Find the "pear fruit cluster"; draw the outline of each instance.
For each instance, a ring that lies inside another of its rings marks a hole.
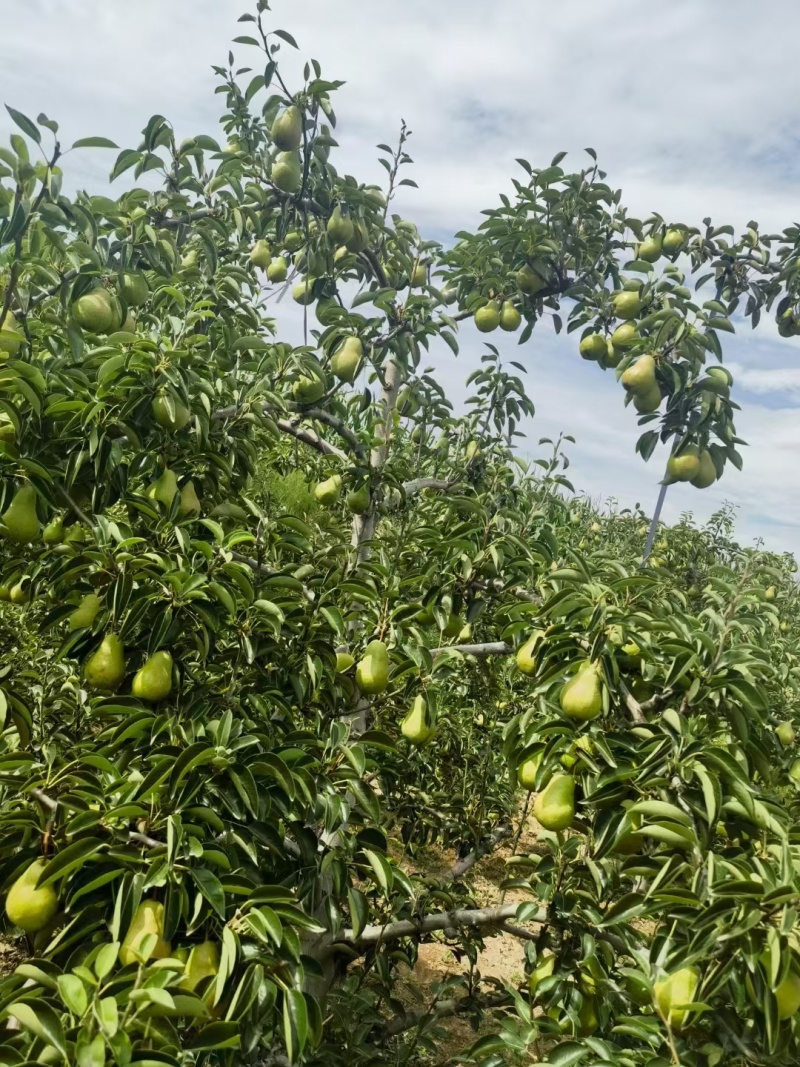
[[[634,406],[639,414],[646,414],[657,410],[661,403],[662,398],[656,375],[656,363],[654,357],[649,354],[643,354],[626,368],[621,375],[621,382],[632,398]]]

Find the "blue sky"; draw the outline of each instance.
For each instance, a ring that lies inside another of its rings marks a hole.
[[[800,65],[796,60],[800,7],[786,2],[753,6],[751,0],[688,0],[643,4],[635,0],[571,0],[567,5],[535,0],[402,0],[273,0],[273,23],[297,37],[301,57],[319,59],[325,76],[348,81],[338,96],[338,167],[366,181],[383,181],[374,145],[393,140],[403,117],[414,132],[410,147],[418,190],[405,190],[394,207],[436,240],[478,225],[481,209],[495,205],[499,191],[510,192],[517,155],[543,166],[562,148],[570,153],[564,165],[583,166],[583,147],[594,146],[611,183],[640,218],[655,210],[673,221],[699,224],[704,216],[742,228],[752,217],[774,232],[800,218],[796,192]],[[151,113],[170,117],[181,136],[217,130],[218,104],[210,64],[225,62],[229,39],[247,29],[235,19],[249,8],[245,0],[136,0],[136,5],[79,0],[0,0],[0,97],[33,117],[42,111],[61,122],[64,142],[95,133],[132,146]],[[672,521],[685,509],[704,519],[726,499],[737,505],[741,540],[763,535],[771,548],[800,551],[800,341],[781,339],[770,321],[724,340],[726,359],[738,382],[738,432],[749,442],[741,475],[730,468],[720,484],[702,493],[684,485],[669,489],[665,516]],[[531,455],[539,438],[567,431],[577,438],[569,475],[594,499],[615,498],[621,506],[653,505],[661,472],[658,454],[647,466],[632,452],[639,430],[615,379],[578,359],[574,338],[556,337],[545,322],[523,349],[503,337],[502,354],[525,363],[537,414],[528,429]],[[433,356],[452,396],[479,358],[483,342],[468,324],[462,329],[459,361],[442,350]],[[85,151],[66,157],[72,183],[100,191],[114,154]],[[279,327],[293,335],[292,309],[282,303]],[[255,50],[236,45],[237,62],[256,62]],[[3,114],[0,136],[12,130]],[[289,69],[300,61],[287,49]]]

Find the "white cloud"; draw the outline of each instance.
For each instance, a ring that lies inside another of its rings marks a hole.
[[[743,227],[753,216],[769,231],[794,221],[797,183],[796,102],[800,94],[800,69],[795,56],[800,6],[762,3],[755,18],[751,0],[728,0],[724,6],[687,0],[655,5],[629,0],[579,0],[558,4],[503,0],[489,6],[476,0],[404,0],[403,4],[358,0],[274,0],[271,22],[294,33],[301,51],[281,50],[290,71],[298,72],[306,56],[317,58],[326,77],[347,79],[337,98],[338,167],[365,180],[383,180],[374,145],[394,140],[402,117],[415,133],[409,146],[419,191],[403,190],[395,207],[438,239],[478,225],[481,209],[495,205],[499,190],[510,192],[518,155],[544,166],[558,150],[569,150],[565,166],[584,166],[583,148],[590,144],[633,213],[645,218],[653,209],[668,218],[698,225],[704,216]],[[171,118],[180,137],[201,131],[216,134],[221,103],[210,64],[225,64],[229,39],[249,29],[235,19],[250,6],[243,0],[137,0],[135,6],[87,0],[0,0],[2,100],[33,116],[42,111],[61,122],[65,141],[100,133],[130,147],[152,112]],[[742,537],[764,532],[776,547],[800,547],[800,468],[795,459],[798,447],[798,341],[781,340],[768,319],[756,331],[723,338],[744,404],[736,426],[749,441],[743,473],[727,472],[722,483],[701,494],[683,486],[669,489],[666,514],[674,518],[686,507],[705,515],[727,498],[740,505]],[[576,435],[571,476],[590,496],[652,506],[658,488],[660,457],[645,465],[632,451],[639,430],[613,379],[576,359],[574,338],[554,338],[545,323],[523,350],[503,340],[504,356],[525,362],[538,416],[528,429],[530,442],[563,429]],[[65,165],[73,184],[100,187],[115,153],[87,151],[68,156]],[[463,358],[456,362],[443,354],[439,363],[453,396],[482,348],[468,323],[462,331]],[[262,67],[257,50],[235,45],[237,63]],[[276,313],[295,332],[296,316],[283,303]],[[0,135],[13,128],[3,114]]]

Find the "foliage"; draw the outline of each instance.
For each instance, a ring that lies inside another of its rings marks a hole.
[[[0,741],[0,882],[5,893],[38,858],[59,901],[56,917],[19,938],[27,957],[0,985],[1,1062],[133,1063],[392,1062],[437,1052],[436,1021],[450,1010],[488,1026],[468,1056],[488,1065],[528,1049],[551,1064],[795,1064],[798,1020],[785,1004],[800,968],[796,769],[788,724],[798,720],[798,612],[793,560],[735,544],[727,511],[699,530],[689,518],[659,533],[654,556],[641,565],[646,516],[597,508],[573,495],[562,440],[531,464],[516,453],[522,419],[534,413],[522,367],[489,343],[461,417],[422,360],[440,339],[456,353],[458,323],[486,307],[510,328],[509,301],[525,321],[521,343],[545,314],[572,330],[610,334],[624,293],[635,294],[636,340],[595,360],[620,375],[640,356],[654,355],[662,414],[643,413],[639,452],[709,450],[717,474],[739,461],[729,380],[705,371],[740,304],[753,323],[774,304],[783,332],[793,328],[798,231],[773,238],[704,223],[704,230],[630,218],[595,163],[576,175],[522,164],[529,180],[446,251],[388,209],[409,160],[405,127],[395,150],[381,145],[387,190],[363,186],[332,163],[335,83],[311,60],[299,91],[286,86],[278,60],[291,35],[265,29],[265,0],[236,41],[261,53],[265,71],[219,66],[225,146],[204,134],[178,144],[165,117],[152,117],[137,148],[119,152],[111,177],[160,178],[155,192],[135,185],[117,197],[63,194],[57,124],[10,111],[21,131],[0,154],[0,240],[4,253],[0,386],[2,737]],[[473,859],[520,825],[517,766],[532,759],[539,795],[556,774],[571,776],[577,795],[570,829],[541,832],[535,851],[511,856],[507,885],[530,896],[499,915],[475,901],[468,873]],[[441,929],[473,966],[420,1015],[404,1012],[396,991],[400,970]],[[479,976],[479,945],[510,917],[536,926],[524,939],[525,979],[494,989]],[[603,711],[581,722],[562,713],[561,689],[588,660],[598,673]],[[392,671],[382,692],[359,693],[352,664],[374,640],[387,644]],[[455,849],[462,862],[446,877],[419,877],[397,858],[430,843]],[[85,666],[112,634],[124,647],[124,682],[91,688]],[[289,291],[304,309],[305,343],[295,348],[278,337],[269,301]],[[130,695],[134,677],[157,651],[172,656],[167,696]],[[426,746],[405,741],[399,723],[420,694],[437,732]],[[664,977],[690,967],[700,979],[691,1007],[664,1001]],[[7,509],[21,486],[36,489],[35,536],[23,536]],[[333,355],[356,336],[364,355],[359,378],[334,374]],[[717,288],[702,306],[686,284],[686,270]],[[324,503],[313,487],[337,474],[342,483]],[[519,670],[514,653],[530,640],[531,670]],[[45,163],[31,163],[31,149],[53,138]]]

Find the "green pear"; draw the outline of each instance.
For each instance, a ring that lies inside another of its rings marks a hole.
[[[328,385],[324,375],[320,372],[312,375],[302,375],[295,380],[292,387],[292,393],[294,400],[301,404],[310,405],[320,400],[327,391]]]
[[[22,577],[16,584],[12,585],[9,591],[9,601],[14,604],[20,605],[29,603],[32,598],[32,587],[26,577]]]
[[[302,143],[303,125],[302,113],[296,105],[289,105],[274,120],[270,132],[273,143],[283,152],[289,153],[296,152]]]
[[[184,976],[178,986],[191,992],[205,979],[216,976],[219,966],[219,950],[216,942],[206,941],[192,948],[185,966]]]
[[[271,261],[271,254],[269,246],[266,240],[261,239],[256,241],[249,255],[249,261],[256,267],[266,270]]]
[[[367,248],[370,242],[369,233],[365,224],[360,219],[353,219],[353,226],[354,228],[352,237],[346,243],[346,247],[349,252],[356,254]]]
[[[24,340],[24,335],[20,332],[18,323],[12,312],[8,311],[4,317],[0,331],[0,352],[6,356],[15,356]]]
[[[537,666],[536,659],[536,652],[545,632],[541,630],[537,630],[518,649],[516,655],[516,665],[520,672],[526,675],[532,675],[536,673]]]
[[[627,320],[634,318],[642,311],[642,302],[638,292],[625,290],[615,295],[612,299],[612,304],[615,315],[620,319]]]
[[[638,337],[638,332],[636,326],[630,322],[624,322],[612,332],[610,339],[610,344],[615,351],[626,349],[632,345]]]
[[[12,885],[6,898],[5,909],[10,922],[27,933],[37,932],[52,920],[58,908],[58,898],[52,884],[37,889],[36,885],[45,868],[45,861],[36,859]]]
[[[531,791],[535,788],[536,777],[541,764],[542,752],[538,752],[523,761],[517,768],[517,778],[520,785],[526,790]]]
[[[343,245],[353,238],[354,232],[354,226],[349,214],[345,214],[342,210],[341,206],[337,204],[330,217],[327,224],[327,233],[330,239],[336,244]]]
[[[485,333],[492,332],[497,329],[500,324],[501,318],[501,313],[497,301],[491,301],[484,306],[480,308],[475,312],[474,319],[475,324],[479,332]]]
[[[63,516],[59,515],[51,520],[44,528],[42,535],[43,542],[47,545],[52,545],[61,543],[64,537]]]
[[[355,662],[354,657],[348,652],[343,652],[337,651],[336,656],[336,661],[335,672],[338,674],[344,673],[350,669]]]
[[[603,705],[601,684],[599,674],[599,664],[586,664],[581,670],[562,687],[560,694],[560,705],[563,713],[566,717],[580,721],[587,721],[593,719],[599,715]]]
[[[6,539],[19,544],[31,543],[37,539],[41,529],[36,506],[37,497],[36,490],[30,485],[26,485],[17,490],[8,508],[2,515],[2,527],[0,527],[0,535]]]
[[[277,257],[271,261],[266,270],[268,280],[275,283],[285,282],[288,274],[288,265],[285,257]]]
[[[190,480],[180,489],[180,497],[179,514],[183,519],[193,514],[199,514],[201,511],[201,504],[197,494],[192,480]]]
[[[604,360],[607,354],[608,342],[604,335],[597,333],[590,333],[583,338],[579,345],[579,352],[582,357],[587,360]]]
[[[191,417],[191,411],[176,397],[161,393],[153,399],[151,406],[155,421],[159,426],[172,432],[178,432],[186,426]]]
[[[575,815],[574,787],[574,780],[570,774],[555,774],[540,793],[536,795],[533,806],[533,815],[544,829],[555,831],[567,829],[572,823]]]
[[[169,509],[174,498],[179,491],[176,476],[169,468],[165,468],[160,477],[147,488],[147,497],[152,500],[162,504]]]
[[[662,239],[660,235],[649,235],[639,246],[637,252],[637,258],[649,263],[656,262],[660,257],[662,253]]]
[[[670,456],[667,465],[667,475],[671,482],[689,482],[699,474],[700,468],[699,451],[693,446],[687,446],[680,454]]]
[[[787,747],[793,745],[796,740],[796,732],[791,722],[785,721],[778,724],[775,730],[776,735],[783,746]]]
[[[314,291],[315,278],[309,274],[296,283],[292,290],[292,297],[295,302],[303,306],[307,306],[315,300]]]
[[[120,947],[119,956],[120,963],[124,966],[134,963],[141,964],[151,958],[160,959],[169,957],[171,953],[171,944],[163,939],[164,917],[164,906],[158,901],[146,900],[141,902],[132,920],[125,937]],[[157,940],[145,957],[144,941],[150,935],[156,935]]]
[[[410,287],[419,287],[426,284],[428,279],[428,273],[427,266],[423,263],[416,263],[412,272],[410,279]]]
[[[125,302],[128,307],[138,307],[145,303],[149,295],[149,289],[146,277],[142,274],[138,273],[126,273],[122,275],[120,286],[120,292]]]
[[[800,1010],[800,977],[791,969],[774,990],[778,1008],[778,1019],[783,1020],[791,1018]]]
[[[423,694],[418,694],[414,699],[410,710],[403,720],[401,726],[401,734],[415,746],[421,746],[425,744],[434,736],[435,726],[430,715],[426,699]]]
[[[366,186],[364,192],[366,199],[375,206],[381,208],[386,206],[386,198],[381,189],[375,186]]]
[[[729,371],[725,368],[720,366],[712,366],[707,372],[707,376],[704,382],[704,389],[722,397],[728,397],[730,392],[730,388],[733,382],[733,378]]]
[[[685,235],[682,230],[675,228],[671,228],[666,231],[662,241],[662,248],[665,253],[672,255],[680,251],[683,246],[685,239]]]
[[[683,1027],[695,998],[700,979],[699,973],[695,967],[683,967],[656,982],[654,988],[654,998],[656,1007],[672,1029],[679,1030]]]
[[[297,251],[303,247],[305,243],[305,236],[302,230],[295,229],[287,232],[283,240],[283,246],[288,252],[293,253]]]
[[[84,668],[84,677],[88,687],[111,692],[117,689],[124,679],[126,666],[124,654],[124,647],[119,637],[114,634],[106,634],[99,647],[87,661]]]
[[[464,626],[464,622],[461,616],[456,613],[450,613],[444,627],[442,632],[444,637],[450,639],[457,638]]]
[[[279,154],[273,164],[271,173],[272,181],[279,190],[288,194],[298,193],[302,183],[302,168],[299,155],[294,151],[286,151]]]
[[[465,457],[468,462],[473,462],[481,457],[482,453],[479,443],[474,440],[470,440],[467,444],[465,451]]]
[[[712,456],[708,449],[704,449],[700,452],[698,474],[689,482],[692,486],[702,489],[711,486],[717,479],[717,470]]]
[[[98,288],[86,293],[77,300],[73,306],[73,316],[80,327],[94,333],[106,333],[115,329],[116,319],[115,309],[109,293],[104,289]]]
[[[639,357],[635,362],[628,366],[621,376],[621,383],[626,389],[635,394],[648,394],[656,385],[656,364],[653,356],[646,354]]]
[[[331,358],[331,369],[334,375],[338,380],[349,383],[353,382],[357,376],[363,355],[363,346],[360,338],[353,336],[348,336],[342,343]]]
[[[662,398],[658,385],[655,383],[650,391],[643,393],[633,393],[633,404],[636,411],[640,414],[648,414],[657,410],[661,404]]]
[[[770,602],[774,600],[777,592],[776,587],[773,585],[767,588],[764,594],[765,601]]]
[[[342,478],[338,473],[319,483],[315,488],[314,495],[317,501],[324,506],[332,506],[340,497],[342,485]]]
[[[17,430],[15,425],[6,413],[0,411],[0,441],[9,444],[13,444],[16,439],[17,434]],[[0,346],[0,351],[3,349]]]
[[[500,328],[505,331],[509,332],[513,332],[517,330],[521,324],[522,318],[519,311],[512,301],[507,300],[503,303],[500,315]]]
[[[793,762],[789,770],[789,776],[795,783],[800,784],[800,758],[796,758]]]
[[[515,276],[517,285],[520,291],[528,295],[534,295],[544,288],[547,284],[544,278],[527,263],[517,271]]]
[[[95,593],[91,593],[84,596],[76,609],[72,612],[68,618],[68,630],[73,631],[79,629],[91,627],[103,604],[99,598]]]
[[[182,256],[180,263],[181,267],[186,270],[193,270],[197,268],[199,260],[198,251],[195,249],[191,249]]]
[[[172,687],[172,678],[173,660],[171,654],[165,651],[158,651],[150,657],[134,676],[132,684],[132,693],[136,698],[154,703],[163,700],[170,694]]]
[[[531,993],[535,992],[537,987],[543,980],[552,976],[555,970],[556,958],[555,954],[549,950],[545,950],[539,959],[529,978],[529,989]]]
[[[413,417],[418,411],[420,407],[420,402],[413,388],[409,386],[405,386],[400,392],[397,399],[396,409],[399,415],[403,417]]]
[[[372,695],[381,694],[386,688],[388,683],[389,669],[389,660],[387,647],[383,641],[373,640],[367,646],[363,657],[358,663],[356,669],[356,683],[361,692]]]
[[[4,583],[0,583],[0,602],[10,602],[10,595],[11,587],[9,584],[2,582]]]
[[[346,499],[347,506],[351,513],[358,515],[364,515],[369,509],[371,500],[370,496],[369,487],[365,484],[355,490],[348,492]]]

